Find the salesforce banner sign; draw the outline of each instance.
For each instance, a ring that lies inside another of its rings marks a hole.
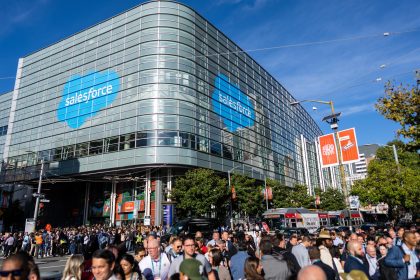
[[[96,115],[100,110],[109,106],[115,99],[118,93],[120,85],[119,75],[114,71],[109,69],[102,72],[93,71],[84,76],[76,75],[72,76],[64,86],[61,102],[59,104],[57,112],[57,117],[59,121],[66,122],[70,128],[79,128],[90,118]]]
[[[212,103],[214,112],[221,117],[225,126],[230,132],[234,132],[240,128],[253,126],[255,119],[255,110],[250,98],[239,89],[239,85],[234,84],[230,82],[228,77],[220,73],[215,80],[215,89],[212,95]]]

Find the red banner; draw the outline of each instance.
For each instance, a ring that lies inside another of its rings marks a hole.
[[[339,142],[341,150],[341,159],[343,164],[348,164],[350,163],[359,161],[359,153],[356,135],[354,127],[346,130],[340,131],[338,133]]]
[[[319,147],[319,148],[321,155],[321,164],[322,168],[338,165],[339,163],[336,144],[335,138],[334,134],[329,134],[318,137]]]

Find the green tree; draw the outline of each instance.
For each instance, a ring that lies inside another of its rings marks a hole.
[[[346,205],[344,200],[344,196],[342,192],[338,189],[334,189],[330,187],[325,190],[327,191],[323,191],[319,188],[315,189],[315,194],[320,196],[320,201],[321,203],[319,207],[324,210],[328,211],[345,209]]]
[[[229,191],[227,187],[227,180],[218,176],[213,170],[205,169],[194,169],[186,172],[185,176],[177,178],[171,197],[177,202],[177,213],[180,217],[193,216],[202,216],[210,213],[214,211],[217,213],[218,217],[222,217],[226,212],[228,201]]]
[[[420,158],[418,153],[414,152],[408,151],[406,144],[399,140],[394,140],[387,143],[387,146],[381,147],[376,151],[376,157],[375,155],[376,160],[381,161],[393,163],[395,162],[395,159],[392,147],[390,146],[394,145],[396,146],[399,164],[416,170],[420,170]]]
[[[405,87],[401,85],[397,86],[390,82],[385,85],[385,96],[378,99],[378,101],[375,105],[376,109],[386,118],[397,122],[401,125],[401,129],[397,130],[397,134],[409,139],[407,146],[410,150],[415,151],[420,150],[420,133],[419,124],[420,118],[419,114],[420,102],[420,94],[419,89],[415,86],[409,87]]]
[[[239,174],[231,174],[231,184],[234,188],[236,193],[236,199],[234,200],[234,204],[237,211],[246,216],[249,215],[255,215],[263,212],[264,209],[263,204],[263,196],[261,192],[263,187],[256,184],[256,180]]]
[[[416,169],[401,165],[399,170],[394,162],[375,159],[376,160],[371,161],[368,167],[368,175],[366,179],[360,180],[355,183],[351,190],[351,194],[359,196],[360,200],[364,205],[384,202],[388,204],[390,210],[401,208],[414,212],[418,212],[420,208],[420,200],[418,199],[420,196],[420,173]]]
[[[272,188],[273,196],[273,204],[275,208],[292,207],[301,207],[310,208],[314,207],[314,198],[307,194],[307,187],[303,185],[296,185],[293,187],[288,187],[282,184],[278,181],[272,180],[268,180],[267,183]]]

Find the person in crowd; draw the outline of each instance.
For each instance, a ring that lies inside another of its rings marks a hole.
[[[371,280],[378,280],[379,278],[379,269],[377,256],[376,251],[376,249],[374,245],[368,244],[366,248],[366,253],[365,258],[366,258],[369,270],[369,274],[368,275]]]
[[[118,279],[114,273],[115,263],[115,258],[114,254],[110,251],[105,249],[101,249],[94,252],[92,258],[92,267],[91,267],[93,275],[95,280],[118,280]]]
[[[220,240],[220,235],[218,231],[214,231],[212,236],[212,240],[211,240],[207,243],[207,247],[209,245],[216,246],[217,241]]]
[[[322,262],[320,258],[320,252],[319,248],[315,246],[312,246],[308,248],[308,251],[309,255],[312,265],[319,266],[324,272],[327,278],[327,280],[333,280],[337,279],[337,275],[336,271],[329,266]]]
[[[195,237],[195,241],[197,245],[198,250],[197,251],[198,254],[206,254],[207,252],[207,248],[204,244],[204,239],[201,237]]]
[[[341,245],[344,245],[344,241],[340,238],[341,237],[337,235],[335,231],[331,231],[330,233],[332,241],[333,241],[333,246],[339,247],[337,246]]]
[[[82,278],[82,272],[84,268],[84,257],[81,255],[72,255],[67,261],[63,272],[62,279],[63,280],[81,280]]]
[[[40,280],[39,270],[32,257],[28,253],[24,252],[19,252],[16,254],[11,255],[3,261],[0,273],[0,277],[9,279],[18,280]]]
[[[6,238],[4,242],[4,257],[7,258],[12,251],[13,245],[15,241],[15,239],[13,235],[13,233],[6,233]]]
[[[161,250],[159,242],[157,239],[153,239],[148,242],[148,249],[147,247],[148,255],[139,263],[139,267],[142,274],[147,280],[156,279],[156,278],[165,279],[168,277],[169,270],[171,264],[166,254],[160,251]]]
[[[297,279],[300,280],[327,280],[326,276],[323,270],[319,267],[314,265],[310,265],[303,268],[299,271]]]
[[[204,270],[208,276],[209,280],[215,279],[215,276],[213,272],[210,264],[207,259],[203,255],[199,254],[195,254],[195,245],[194,238],[188,235],[184,238],[183,243],[183,250],[184,254],[180,256],[173,260],[170,266],[168,277],[170,278],[175,274],[179,273],[180,272],[179,268],[181,264],[184,259],[195,259],[199,261],[201,263]]]
[[[138,265],[145,256],[146,256],[146,252],[145,248],[141,245],[137,247],[136,247],[134,251],[134,257],[136,264],[137,267]]]
[[[394,237],[394,241],[393,245],[398,246],[402,246],[403,238],[403,237],[405,230],[403,227],[400,227],[397,232],[396,236]]]
[[[256,246],[254,242],[254,240],[250,234],[245,234],[245,243],[247,247],[247,251],[250,256],[256,256]]]
[[[135,266],[135,261],[133,256],[129,254],[125,254],[123,255],[122,255],[119,264],[120,262],[120,267],[122,271],[123,276],[122,280],[139,280],[140,276],[138,271],[138,267]]]
[[[238,248],[238,252],[234,255],[232,257],[230,261],[230,269],[232,276],[233,279],[243,279],[244,277],[244,265],[246,260],[249,256],[246,244],[242,238],[239,238],[237,244]]]
[[[378,260],[381,259],[385,258],[388,252],[388,249],[386,245],[380,245],[379,248],[379,256],[381,257],[377,260],[380,261]]]
[[[286,262],[282,256],[274,256],[272,253],[273,245],[269,239],[263,239],[260,244],[260,248],[262,256],[261,258],[266,280],[267,279],[271,279],[276,280],[287,279],[291,274]],[[233,278],[236,279],[238,278]]]
[[[244,273],[245,279],[250,280],[264,280],[264,278],[262,274],[263,267],[262,266],[261,260],[253,256],[251,256],[246,259],[244,269]]]
[[[221,251],[222,257],[222,265],[226,266],[227,268],[230,264],[230,256],[227,250],[226,244],[224,240],[220,239],[216,241],[216,244],[215,248],[217,248]]]
[[[294,246],[293,247],[291,251],[292,253],[296,258],[299,264],[302,268],[311,264],[307,248],[308,247],[310,246],[310,238],[307,236],[303,236],[301,240],[301,242]]]
[[[406,231],[408,232],[404,232],[403,237],[402,245],[400,246],[396,245],[391,248],[388,253],[384,260],[384,264],[387,266],[395,269],[398,279],[398,280],[407,279],[414,279],[420,277],[420,274],[418,270],[419,264],[419,259],[417,254],[415,250],[417,243],[417,239],[415,233],[410,231]]]
[[[295,234],[291,235],[289,241],[286,245],[286,250],[290,252],[292,251],[292,248],[298,244],[298,239],[297,235],[293,235]]]
[[[198,280],[207,279],[205,273],[206,272],[201,269],[202,265],[201,262],[195,259],[191,258],[192,259],[186,259],[181,262],[179,270],[180,270],[180,278],[178,279],[187,280]]]
[[[222,254],[220,250],[216,248],[213,248],[209,253],[208,255],[209,259],[209,263],[211,264],[213,273],[215,274],[216,279],[221,280],[231,280],[230,272],[229,271],[227,267],[221,264],[223,259],[223,258]]]
[[[283,258],[286,262],[289,270],[290,270],[291,276],[294,279],[296,279],[298,273],[301,268],[295,256],[290,252],[285,249],[286,245],[286,242],[284,238],[284,234],[278,233],[274,239],[273,237],[273,255],[276,256],[282,256]]]
[[[353,270],[359,270],[364,272],[367,277],[369,277],[369,268],[364,265],[363,260],[364,254],[362,248],[362,243],[361,245],[359,241],[352,241],[348,242],[347,247],[349,254],[347,261],[345,262],[344,271],[345,273],[349,273]]]
[[[176,258],[180,255],[182,254],[182,242],[180,238],[177,237],[173,239],[171,245],[167,247],[171,247],[169,251],[167,252],[167,256],[170,262],[172,262],[172,260]]]
[[[333,258],[329,250],[332,246],[333,245],[331,237],[329,232],[325,230],[324,230],[320,232],[320,233],[317,240],[316,241],[316,246],[319,248],[320,252],[320,257],[323,263],[327,264],[329,266],[335,270],[336,270],[334,263]]]
[[[225,231],[222,232],[221,238],[224,242],[225,240],[226,250],[229,256],[229,259],[238,252],[237,251],[236,247],[233,244],[229,237],[229,232],[225,230]]]

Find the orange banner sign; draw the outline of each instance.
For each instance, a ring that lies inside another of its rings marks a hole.
[[[335,138],[334,134],[329,134],[318,137],[319,147],[319,148],[321,155],[321,162],[322,168],[338,165],[339,163],[336,144]]]
[[[339,131],[338,134],[339,142],[341,150],[341,155],[342,163],[344,164],[348,164],[350,163],[359,161],[359,153],[357,140],[355,130],[356,129],[352,128],[347,130]]]

